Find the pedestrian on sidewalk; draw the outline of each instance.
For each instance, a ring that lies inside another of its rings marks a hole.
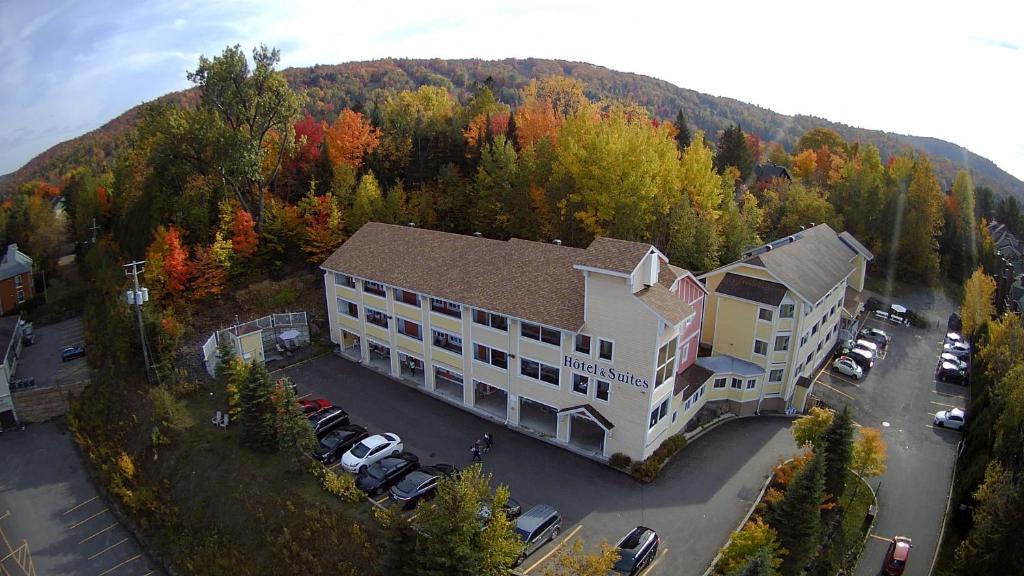
[[[492,446],[493,442],[493,437],[489,432],[485,432],[482,439],[484,448],[485,451],[489,451]]]
[[[471,447],[472,458],[472,462],[482,462],[481,451],[479,441],[476,441]]]

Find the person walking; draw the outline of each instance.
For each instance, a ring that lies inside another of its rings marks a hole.
[[[479,442],[475,442],[471,447],[472,458],[472,462],[482,462],[481,451]]]
[[[483,436],[483,445],[485,451],[489,451],[492,446],[493,442],[492,436],[489,432],[485,432]]]

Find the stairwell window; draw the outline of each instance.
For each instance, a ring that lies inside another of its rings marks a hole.
[[[521,337],[534,340],[560,347],[561,341],[561,331],[524,322],[521,325]]]
[[[606,361],[611,362],[613,359],[613,342],[603,339],[599,339],[599,358]]]
[[[779,311],[781,318],[792,318],[794,314],[794,304],[782,304]]]
[[[766,341],[755,339],[754,342],[753,352],[755,354],[763,356],[767,354],[768,349],[768,345]]]
[[[790,338],[789,334],[784,336],[776,336],[774,346],[774,351],[787,351],[789,347]]]
[[[758,315],[758,319],[762,321],[771,322],[773,318],[772,310],[765,308],[759,308]]]
[[[657,374],[656,378],[655,389],[673,376],[674,364],[677,347],[677,338],[674,338],[659,349]]]

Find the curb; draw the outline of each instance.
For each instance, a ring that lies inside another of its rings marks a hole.
[[[952,502],[952,495],[954,490],[959,458],[964,446],[964,440],[960,439],[954,460],[949,489],[946,500],[946,504],[934,554],[929,569],[929,574],[933,574],[941,550],[947,524],[949,519],[950,509]]]
[[[850,470],[868,489],[872,495],[876,512],[863,538],[861,545],[861,549],[857,559],[857,563],[858,565],[866,547],[867,542],[873,532],[873,528],[877,522],[878,514],[880,510],[876,490],[872,489],[870,483],[863,477],[852,470]]]

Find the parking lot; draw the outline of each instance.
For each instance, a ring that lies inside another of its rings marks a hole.
[[[773,464],[797,451],[789,431],[790,419],[769,417],[737,420],[714,430],[683,450],[654,483],[644,486],[623,473],[469,413],[345,359],[327,355],[274,374],[290,376],[302,395],[329,399],[349,412],[353,423],[366,426],[371,433],[394,432],[401,437],[407,450],[417,454],[422,464],[449,463],[461,468],[471,464],[470,445],[488,431],[494,436],[494,447],[483,455],[483,467],[499,483],[506,484],[525,509],[541,503],[556,507],[563,519],[560,537],[529,557],[520,569],[527,574],[539,574],[558,546],[578,536],[594,549],[603,539],[612,544],[638,524],[656,529],[663,540],[657,563],[644,574],[701,575],[756,498]]]
[[[0,433],[0,523],[0,531],[13,549],[27,544],[35,575],[148,576],[162,573],[148,561],[131,534],[121,526],[93,487],[73,446],[69,432],[58,421],[28,426],[23,430]],[[25,574],[10,557],[0,565],[0,574]],[[0,559],[8,554],[4,540],[0,538]],[[28,556],[20,559],[25,565]]]
[[[891,341],[885,353],[860,382],[823,368],[816,379],[815,394],[834,407],[849,406],[855,422],[861,425],[879,428],[888,447],[887,473],[871,481],[872,487],[878,487],[879,511],[874,529],[855,573],[859,576],[877,576],[890,538],[897,535],[912,537],[914,546],[905,574],[911,576],[929,574],[941,527],[960,432],[933,426],[933,418],[936,411],[966,407],[967,387],[935,380],[936,367],[946,330],[946,317],[955,308],[942,294],[932,294],[909,306],[932,321],[927,329],[902,326],[870,317],[865,322],[865,327],[877,327],[889,333]]]
[[[61,362],[61,351],[68,346],[84,344],[84,328],[80,318],[74,318],[55,324],[35,327],[35,341],[33,345],[23,347],[18,363],[16,379],[34,378],[36,388],[75,383],[88,378],[88,368],[84,359]]]

